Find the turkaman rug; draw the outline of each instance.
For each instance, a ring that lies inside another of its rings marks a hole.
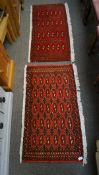
[[[23,121],[22,123],[23,127],[22,131],[21,150],[20,148],[21,160],[23,162],[47,162],[54,161],[58,162],[71,161],[83,161],[83,150],[82,135],[81,128],[79,111],[78,107],[77,98],[76,87],[74,77],[73,69],[72,65],[58,65],[36,66],[30,65],[26,67],[25,82],[24,94],[23,111]]]
[[[32,14],[31,19],[30,36],[30,40],[29,61],[33,62],[34,61],[40,61],[38,62],[44,61],[48,61],[46,62],[53,61],[70,61],[71,56],[70,55],[70,44],[69,31],[68,24],[69,18],[67,18],[67,15],[68,9],[67,12],[64,4],[51,4],[49,5],[36,5],[32,6],[31,12]]]

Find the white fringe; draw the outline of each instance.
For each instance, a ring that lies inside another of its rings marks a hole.
[[[30,57],[31,49],[31,45],[32,33],[33,28],[32,25],[32,20],[33,16],[32,18],[33,9],[31,5],[30,10],[30,29],[29,40],[29,44],[28,57],[28,62],[30,62]]]
[[[22,116],[22,124],[21,137],[20,150],[20,163],[22,163],[22,158],[23,146],[23,142],[24,130],[24,126],[25,112],[25,107],[26,93],[26,73],[27,65],[25,65],[24,70],[24,81],[23,94],[23,103]]]
[[[72,29],[71,21],[70,16],[69,8],[67,3],[65,3],[65,7],[67,18],[68,28],[69,32],[70,44],[71,60],[73,63],[75,60],[74,46],[73,34]]]
[[[73,64],[73,67],[75,80],[77,93],[77,99],[79,111],[80,119],[81,129],[82,133],[83,147],[83,165],[87,164],[87,143],[85,129],[85,123],[84,119],[83,110],[81,99],[80,92],[80,85],[78,75],[77,68],[75,64]],[[80,158],[77,159],[80,160],[81,160],[81,156]]]

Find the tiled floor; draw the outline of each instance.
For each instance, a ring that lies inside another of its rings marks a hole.
[[[31,4],[52,3],[64,3],[64,0],[41,0],[43,1],[37,0],[26,0],[24,6],[24,10],[21,15],[21,34],[17,41],[12,45],[7,44],[8,51],[11,56],[15,60],[16,64],[14,84],[14,98],[13,109],[12,126],[11,139],[10,162],[10,170],[9,175],[64,175],[62,174],[69,175],[96,175],[97,173],[95,159],[95,154],[96,148],[95,144],[97,137],[99,140],[99,106],[98,108],[99,100],[99,93],[97,93],[95,87],[94,89],[93,83],[95,76],[99,67],[98,60],[99,55],[95,55],[91,57],[88,57],[87,52],[87,47],[89,42],[90,34],[89,30],[93,27],[89,24],[94,18],[90,17],[88,27],[83,26],[81,17],[82,15],[82,6],[79,0],[73,1],[75,0],[67,0],[69,5],[72,23],[74,39],[74,43],[76,59],[76,63],[78,70],[81,87],[81,93],[82,101],[84,112],[86,126],[86,130],[88,146],[88,164],[84,168],[81,164],[77,163],[26,163],[20,164],[19,158],[19,154],[21,134],[22,107],[23,93],[23,85],[24,69],[24,65],[27,64],[28,56],[28,52],[29,30],[29,12]]]

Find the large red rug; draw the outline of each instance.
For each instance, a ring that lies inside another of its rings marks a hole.
[[[29,65],[26,69],[26,86],[24,100],[23,116],[24,120],[23,125],[24,128],[22,146],[21,150],[22,152],[22,161],[25,162],[42,161],[40,162],[47,161],[81,161],[83,155],[82,136],[80,122],[78,106],[77,101],[76,87],[74,77],[72,65],[42,66],[37,66]]]
[[[29,58],[31,62],[36,61],[70,61],[70,43],[68,27],[66,10],[65,9],[65,5],[63,4],[53,4],[49,5],[41,5],[35,6],[37,5],[32,6],[32,24],[30,41],[31,45],[30,50],[30,58]]]

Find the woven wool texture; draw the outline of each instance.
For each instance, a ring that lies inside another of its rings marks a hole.
[[[78,108],[77,99],[76,89],[74,77],[72,65],[42,66],[37,66],[29,65],[26,69],[26,91],[24,118],[25,116],[24,123],[24,130],[23,143],[22,160],[23,162],[44,161],[79,161],[78,159],[83,156],[82,136],[81,131],[80,121]]]
[[[70,61],[70,46],[69,33],[68,28],[67,17],[64,4],[54,4],[50,5],[44,5],[32,6],[32,30],[31,39],[30,56],[30,60],[31,62],[36,61],[48,61],[46,62],[53,61]]]

